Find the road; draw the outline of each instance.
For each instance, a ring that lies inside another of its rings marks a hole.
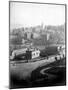
[[[52,57],[48,59],[35,62],[23,63],[14,63],[16,64],[10,63],[10,68],[11,82],[11,86],[12,88],[23,87],[29,87],[44,86],[48,86],[52,85],[50,86],[57,85],[59,84],[60,85],[65,85],[65,81],[66,81],[65,78],[65,72],[66,68],[65,70],[66,66],[65,68],[66,61],[65,63],[65,58],[60,60],[55,61],[54,57]],[[60,82],[56,81],[59,80],[60,80]],[[64,79],[64,80],[62,79],[63,77]],[[53,74],[54,73],[56,74]]]

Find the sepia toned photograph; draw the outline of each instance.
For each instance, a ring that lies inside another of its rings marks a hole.
[[[60,86],[65,86],[66,84],[66,4],[51,4],[46,3],[34,2],[10,1],[9,4],[9,86],[11,89],[22,88],[28,88],[41,87]]]

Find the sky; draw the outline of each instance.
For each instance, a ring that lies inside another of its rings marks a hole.
[[[10,30],[15,29],[13,28],[28,27],[40,25],[43,23],[43,25],[61,25],[65,23],[65,6],[63,5],[56,5],[52,4],[54,5],[50,4],[41,4],[29,3],[25,3],[11,2],[10,5]]]

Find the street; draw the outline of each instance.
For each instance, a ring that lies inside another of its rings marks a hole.
[[[31,87],[35,86],[33,87],[38,86],[45,86],[52,85],[50,86],[54,85],[58,85],[59,82],[59,85],[65,85],[66,81],[65,83],[66,79],[65,81],[66,77],[66,73],[65,69],[66,71],[65,67],[66,68],[65,64],[66,66],[66,62],[65,58],[61,60],[59,60],[55,61],[52,57],[52,60],[48,59],[50,60],[43,60],[35,62],[23,63],[17,63],[14,65],[12,64],[10,68],[11,70],[10,69],[11,74],[10,79],[11,77],[11,85],[13,88],[16,87],[14,88],[19,87]]]

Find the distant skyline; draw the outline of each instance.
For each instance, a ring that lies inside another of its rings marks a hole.
[[[46,4],[42,4],[28,3],[21,3],[11,2],[10,5],[10,30],[15,29],[13,28],[28,27],[40,25],[43,23],[43,25],[61,25],[65,23],[65,6],[63,5],[58,5]]]

